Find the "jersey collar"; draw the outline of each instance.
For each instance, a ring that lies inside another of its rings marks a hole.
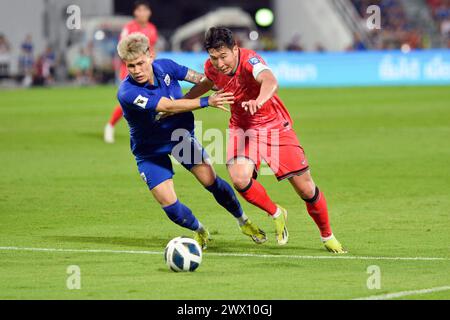
[[[231,77],[235,76],[240,65],[241,55],[241,51],[239,47],[238,51],[239,49],[238,56],[238,61],[236,66],[232,73],[230,75]]]

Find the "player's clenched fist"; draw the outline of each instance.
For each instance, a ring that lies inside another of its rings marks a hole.
[[[208,104],[211,106],[229,112],[230,110],[224,105],[229,105],[234,103],[234,97],[233,93],[227,92],[219,91],[210,96],[209,95]]]

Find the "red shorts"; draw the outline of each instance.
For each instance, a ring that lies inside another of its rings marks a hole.
[[[242,129],[230,129],[229,139],[227,151],[227,164],[231,165],[234,161],[238,162],[238,158],[246,158],[252,161],[255,165],[256,172],[258,173],[262,159],[266,162],[279,181],[290,178],[296,175],[300,175],[309,170],[308,162],[303,149],[300,144],[294,130],[290,129],[272,130],[250,129],[244,132]]]

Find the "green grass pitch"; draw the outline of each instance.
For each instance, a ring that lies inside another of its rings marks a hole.
[[[0,92],[0,248],[0,299],[348,299],[446,286],[450,285],[450,164],[450,87],[349,88],[345,89],[286,89],[279,91],[295,122],[295,128],[306,151],[315,180],[327,196],[334,233],[356,259],[323,259],[310,257],[330,257],[320,243],[318,231],[288,182],[277,183],[273,176],[262,176],[260,180],[274,200],[289,209],[290,242],[285,248],[275,245],[272,221],[259,210],[242,201],[247,215],[269,233],[269,242],[258,247],[240,233],[234,219],[220,207],[189,173],[176,165],[175,183],[178,196],[212,232],[214,241],[204,256],[203,263],[194,274],[176,274],[166,269],[162,254],[128,253],[138,251],[162,252],[167,242],[178,235],[191,235],[169,221],[153,199],[140,178],[130,151],[127,128],[124,122],[119,123],[116,145],[105,145],[102,140],[103,127],[116,101],[114,87],[8,90]],[[227,114],[211,109],[196,112],[196,120],[203,120],[203,129],[227,127]],[[78,265],[81,271],[81,290],[69,290],[66,285],[69,265]],[[381,289],[369,289],[367,267],[377,265],[381,271]],[[404,299],[450,299],[450,290],[421,295],[408,295]],[[442,258],[435,260],[376,259],[380,257],[421,257]],[[19,248],[64,249],[60,252],[26,251]],[[224,165],[215,165],[217,172],[229,181]]]

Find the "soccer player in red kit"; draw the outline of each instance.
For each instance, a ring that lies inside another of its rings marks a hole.
[[[288,111],[276,93],[278,88],[277,80],[263,59],[253,51],[237,46],[230,29],[213,27],[206,33],[205,46],[210,58],[205,63],[205,79],[188,95],[201,95],[213,88],[233,93],[236,101],[231,107],[230,134],[227,155],[227,168],[234,186],[244,199],[268,213],[274,219],[277,243],[284,246],[288,241],[287,220],[287,211],[272,200],[264,188],[256,179],[261,159],[265,160],[279,181],[287,179],[306,204],[306,209],[320,230],[322,242],[328,251],[335,253],[347,253],[333,234],[330,226],[326,200],[323,194],[315,184],[311,176],[307,159],[294,131],[292,121]]]
[[[142,33],[149,39],[150,47],[153,48],[158,39],[158,33],[155,25],[149,22],[152,12],[148,2],[139,0],[135,2],[133,11],[134,19],[125,25],[121,33],[119,41],[132,33]],[[122,108],[117,104],[104,130],[104,141],[107,143],[114,143],[114,128],[117,123],[123,116]],[[124,80],[128,76],[128,71],[125,64],[121,61],[120,70],[120,80]]]

